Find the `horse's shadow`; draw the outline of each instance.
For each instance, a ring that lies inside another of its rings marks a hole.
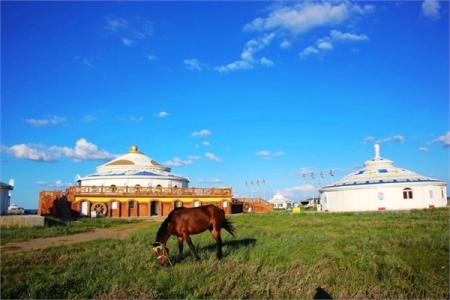
[[[238,250],[239,248],[252,246],[256,243],[256,239],[252,238],[245,238],[243,239],[233,240],[229,240],[222,242],[222,248],[227,247],[229,251],[224,251],[223,256],[224,257],[228,256],[229,255],[231,251]],[[198,250],[211,252],[216,250],[216,245],[215,243],[200,247],[197,245],[194,247]],[[176,263],[180,262],[186,258],[186,257],[191,256],[191,253],[189,249],[185,249],[185,250],[182,255],[178,254],[175,257],[175,263]]]

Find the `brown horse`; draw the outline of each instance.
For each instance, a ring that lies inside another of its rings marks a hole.
[[[171,263],[169,256],[169,249],[166,244],[171,235],[177,236],[180,256],[183,252],[183,243],[186,242],[197,260],[200,259],[197,253],[190,237],[191,234],[197,234],[209,229],[213,237],[216,241],[216,255],[217,259],[222,259],[222,249],[221,228],[225,228],[234,238],[235,229],[231,223],[225,217],[224,211],[213,205],[209,205],[192,208],[177,208],[170,213],[161,225],[157,233],[156,240],[152,247],[157,257],[158,262],[164,266],[167,262]]]

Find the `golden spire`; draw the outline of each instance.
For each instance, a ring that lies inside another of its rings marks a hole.
[[[139,153],[137,145],[132,145],[130,151],[128,152],[133,153]]]

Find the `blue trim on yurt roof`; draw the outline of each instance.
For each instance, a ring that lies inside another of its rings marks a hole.
[[[329,188],[341,187],[346,186],[344,187],[353,186],[357,186],[370,185],[379,184],[400,183],[406,183],[427,182],[439,182],[444,183],[443,181],[437,180],[427,180],[421,179],[413,180],[409,179],[403,180],[394,179],[391,181],[386,181],[380,180],[369,182],[370,181],[362,182],[358,183],[358,182],[349,183],[345,183],[337,185],[332,185],[324,187],[321,188],[321,190]]]

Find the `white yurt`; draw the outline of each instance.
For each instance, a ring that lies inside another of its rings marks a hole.
[[[446,182],[437,179],[421,175],[405,169],[394,166],[393,161],[380,157],[380,147],[377,143],[374,147],[375,154],[374,158],[365,162],[363,168],[342,178],[342,179],[333,184],[320,189],[321,211],[332,212],[371,211],[396,210],[403,210],[442,207],[447,206],[447,197]]]
[[[117,187],[121,186],[161,187],[163,188],[168,187],[188,187],[189,179],[171,174],[171,169],[162,165],[139,151],[137,146],[133,145],[129,152],[114,159],[98,167],[95,173],[79,178],[76,183],[80,186],[113,186]]]
[[[292,201],[283,195],[279,192],[277,192],[272,198],[272,199],[268,201],[272,204],[274,209],[286,209],[292,207]]]

